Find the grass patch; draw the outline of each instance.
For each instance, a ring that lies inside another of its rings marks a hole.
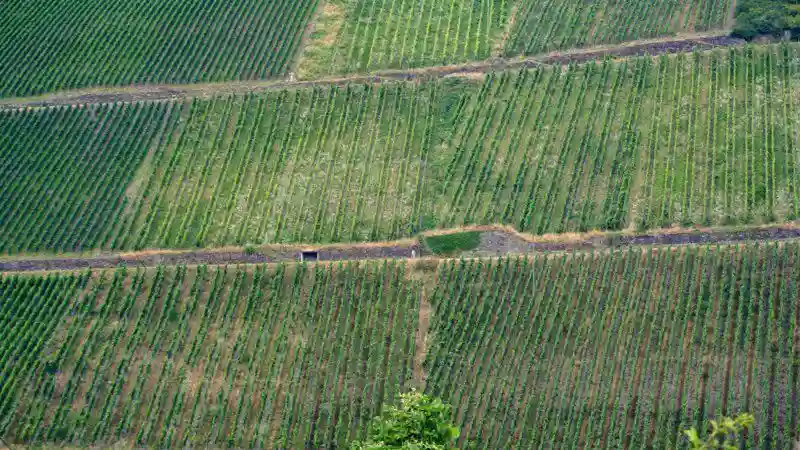
[[[477,231],[470,231],[443,235],[427,236],[423,238],[424,243],[430,251],[437,255],[444,256],[454,256],[466,251],[473,250],[479,246],[481,233]]]

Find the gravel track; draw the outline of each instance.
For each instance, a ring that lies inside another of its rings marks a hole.
[[[751,228],[742,230],[689,230],[670,232],[633,234],[607,233],[594,234],[583,237],[571,235],[563,240],[531,241],[516,233],[499,228],[483,227],[480,246],[468,256],[493,257],[515,254],[531,254],[562,251],[600,250],[642,246],[668,246],[722,244],[800,240],[800,223],[781,226]],[[171,251],[160,251],[90,257],[41,258],[0,260],[0,272],[21,272],[63,270],[104,269],[122,266],[135,267],[149,267],[161,265],[210,265],[294,262],[300,260],[300,253],[313,248],[308,246],[259,249],[252,253],[241,250],[201,250],[181,252]],[[317,253],[317,261],[373,260],[380,259],[405,259],[433,256],[418,241],[408,240],[399,242],[367,244],[325,246],[314,249]]]
[[[301,252],[307,249],[287,247],[283,249],[251,252],[240,250],[202,250],[182,252],[169,251],[126,254],[91,257],[48,258],[0,260],[0,272],[13,272],[115,268],[120,266],[135,267],[149,267],[161,265],[213,265],[270,263],[299,261]],[[383,245],[322,247],[317,252],[317,261],[332,261],[409,258],[423,254],[422,248],[415,240],[407,243],[392,243]]]

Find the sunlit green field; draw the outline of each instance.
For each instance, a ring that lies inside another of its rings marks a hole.
[[[789,448],[797,438],[798,344],[798,292],[800,247],[796,242],[566,253],[506,258],[230,267],[168,267],[73,274],[3,275],[0,279],[0,368],[0,431],[10,444],[90,446],[210,446],[230,448],[334,448],[363,436],[368,420],[398,392],[417,387],[454,405],[453,421],[462,430],[458,448],[528,448],[534,446],[566,448],[630,447],[675,448],[683,445],[681,431],[720,414],[756,411],[756,427],[744,436],[748,448]]]
[[[429,82],[321,87],[182,102],[2,113],[3,164],[0,185],[3,196],[0,247],[4,252],[216,246],[232,244],[362,242],[408,237],[422,230],[463,225],[501,223],[535,234],[593,230],[650,229],[680,225],[756,224],[787,221],[798,217],[800,149],[795,132],[800,123],[797,46],[774,45],[491,74],[478,78],[448,78]],[[120,151],[130,162],[110,172],[102,169]],[[129,117],[136,117],[139,132],[133,134]],[[70,139],[50,139],[57,133]]]
[[[551,51],[618,43],[650,38],[725,29],[731,6],[729,0],[694,0],[686,2],[675,0],[604,0],[596,1],[574,0],[422,0],[330,0],[315,23],[315,29],[299,62],[298,75],[302,78],[314,78],[333,74],[454,64],[493,57],[541,54]]]

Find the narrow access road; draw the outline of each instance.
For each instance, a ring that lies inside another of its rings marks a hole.
[[[0,99],[0,110],[16,110],[28,108],[41,108],[113,103],[128,103],[142,101],[167,101],[188,98],[207,98],[218,95],[244,94],[289,88],[304,88],[316,86],[344,85],[352,83],[374,83],[404,81],[428,80],[451,76],[471,75],[519,68],[587,62],[608,57],[616,58],[684,52],[696,49],[705,49],[743,45],[746,41],[729,37],[726,31],[714,33],[687,34],[671,37],[633,41],[620,44],[553,52],[531,57],[497,58],[457,65],[426,67],[417,69],[379,71],[372,74],[324,78],[315,80],[297,81],[282,79],[195,84],[169,85],[140,85],[116,87],[102,87],[64,91],[33,97]]]
[[[312,252],[305,257],[322,262],[351,260],[408,259],[433,256],[416,238],[401,241],[365,244],[337,245],[314,247],[300,245],[294,246],[266,246],[247,253],[244,249],[215,249],[180,251],[168,250],[118,254],[93,257],[58,257],[14,258],[0,259],[0,272],[35,272],[60,270],[107,269],[121,266],[134,267],[151,267],[161,265],[211,265],[298,262],[302,252]],[[633,247],[729,244],[753,242],[774,242],[800,239],[800,223],[781,225],[732,229],[672,230],[636,234],[616,232],[558,235],[531,238],[502,226],[477,226],[452,231],[473,230],[482,232],[481,244],[475,251],[465,256],[483,257],[570,251],[608,250]],[[438,230],[430,234],[446,234],[448,230]]]
[[[566,235],[562,238],[558,235],[531,238],[505,230],[488,230],[482,233],[482,241],[477,253],[486,256],[501,256],[506,254],[604,250],[619,249],[633,247],[647,247],[656,246],[665,247],[693,245],[722,245],[759,242],[774,242],[792,240],[800,240],[800,223],[764,227],[753,227],[738,229],[666,230],[641,233],[623,233],[615,232]]]
[[[93,269],[105,269],[123,266],[132,267],[151,267],[161,265],[203,265],[248,264],[290,262],[300,261],[302,252],[310,252],[305,255],[306,260],[331,261],[385,259],[402,259],[423,256],[423,248],[416,239],[403,241],[374,244],[335,245],[316,248],[301,246],[266,247],[249,252],[242,249],[217,249],[182,251],[151,251],[92,257],[48,257],[25,259],[0,259],[0,272],[16,272]]]

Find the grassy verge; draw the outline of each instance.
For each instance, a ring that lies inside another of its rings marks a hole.
[[[422,239],[425,246],[434,254],[440,256],[456,256],[460,253],[476,249],[480,243],[480,239],[481,233],[477,231],[463,232],[443,235],[429,236],[424,236]]]

